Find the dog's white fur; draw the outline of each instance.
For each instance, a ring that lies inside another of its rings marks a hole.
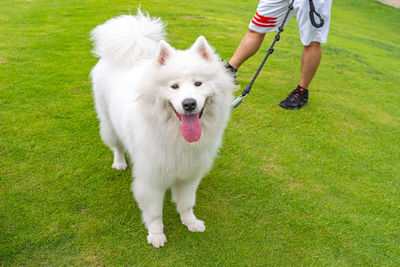
[[[164,25],[160,19],[155,19],[143,14],[139,11],[136,16],[125,15],[110,20],[92,30],[92,38],[95,47],[94,54],[101,58],[91,73],[96,109],[100,123],[100,133],[103,141],[114,153],[113,169],[123,170],[127,168],[124,151],[128,152],[133,164],[133,177],[132,190],[142,214],[142,218],[148,230],[147,242],[157,248],[164,245],[166,238],[163,232],[162,209],[164,196],[167,189],[171,188],[172,198],[176,205],[182,222],[190,231],[201,232],[205,230],[204,222],[197,219],[193,213],[195,202],[195,195],[199,182],[210,168],[221,144],[223,132],[229,117],[231,103],[233,99],[232,91],[234,87],[233,77],[228,73],[220,59],[201,35],[190,49],[183,51],[173,49],[165,40]],[[175,112],[182,114],[188,113],[182,106],[182,100],[193,97],[197,103],[197,108],[193,111],[198,113],[204,108],[201,118],[202,131],[200,139],[196,142],[190,143],[184,139],[180,131],[180,121]],[[178,90],[170,87],[175,84],[179,85]],[[194,83],[201,82],[200,86]]]

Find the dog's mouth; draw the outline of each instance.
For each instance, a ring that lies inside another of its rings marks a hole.
[[[201,118],[204,110],[204,106],[201,111],[197,113],[181,114],[177,112],[171,103],[170,104],[170,105],[181,123],[181,133],[185,140],[190,143],[196,142],[200,139],[202,131],[202,126],[200,122],[200,118]]]
[[[177,112],[172,105],[173,104],[170,104],[173,110],[180,121],[182,121],[182,116],[198,115],[199,119],[201,118],[204,110],[204,106],[203,109],[198,113],[194,114],[182,115]]]

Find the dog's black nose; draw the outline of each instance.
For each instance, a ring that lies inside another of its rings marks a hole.
[[[197,108],[197,103],[195,99],[191,98],[187,98],[183,100],[182,105],[184,110],[188,112],[190,112]]]

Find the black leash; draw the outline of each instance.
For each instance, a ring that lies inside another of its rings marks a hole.
[[[312,0],[309,0],[310,10],[309,12],[310,20],[313,26],[317,28],[321,28],[324,24],[324,20],[319,13],[316,12],[315,7]],[[320,23],[318,25],[315,20],[315,16],[313,15],[316,15],[319,19]]]
[[[292,0],[288,8],[288,10],[281,25],[279,26],[278,31],[267,53],[258,69],[250,83],[247,86],[243,91],[241,95],[236,98],[233,102],[231,106],[232,111],[233,110],[242,103],[243,99],[249,94],[252,86],[258,76],[264,65],[270,54],[271,55],[274,51],[273,47],[280,39],[280,35],[281,33],[284,29],[285,23],[288,17],[292,9],[293,11],[293,6],[294,0]]]
[[[281,33],[284,29],[285,23],[290,13],[293,9],[293,6],[294,0],[292,0],[288,8],[288,10],[286,14],[282,23],[278,29],[278,32],[275,37],[266,55],[254,76],[250,83],[247,86],[243,91],[241,95],[236,98],[233,102],[231,106],[232,111],[233,110],[242,103],[243,99],[249,94],[252,86],[259,74],[270,54],[271,55],[274,51],[274,47],[276,43],[280,40],[280,35]],[[309,0],[310,6],[310,13],[309,11],[311,23],[314,27],[319,28],[323,26],[324,22],[324,21],[320,15],[315,10],[312,0]],[[317,25],[314,19],[314,14],[318,16],[320,23]]]

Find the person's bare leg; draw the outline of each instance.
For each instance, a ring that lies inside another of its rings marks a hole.
[[[238,69],[245,61],[256,53],[260,47],[264,39],[265,33],[260,33],[250,30],[249,30],[242,39],[239,45],[231,59],[229,60],[229,64],[236,69]]]
[[[299,85],[304,88],[308,88],[317,70],[321,60],[322,52],[321,44],[318,42],[311,42],[309,46],[304,46],[304,49],[302,58],[301,73],[301,77]]]
[[[317,70],[320,63],[322,53],[321,44],[318,42],[311,42],[309,46],[304,46],[303,57],[302,55],[301,74],[300,81],[298,87],[288,95],[288,97],[282,101],[281,100],[280,106],[286,109],[293,109],[300,108],[308,102],[308,88]]]

